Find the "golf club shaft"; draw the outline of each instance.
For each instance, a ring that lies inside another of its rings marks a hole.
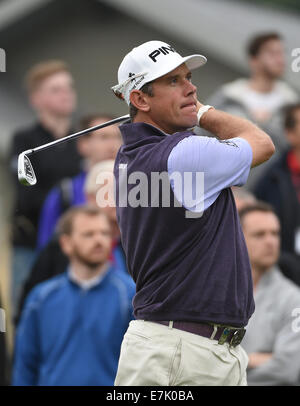
[[[26,151],[26,155],[28,156],[40,151],[45,150],[55,145],[62,143],[67,142],[87,133],[101,129],[111,125],[113,125],[126,120],[130,117],[127,113],[127,115],[122,116],[104,123],[94,126],[78,132],[72,134],[62,138],[42,145]]]

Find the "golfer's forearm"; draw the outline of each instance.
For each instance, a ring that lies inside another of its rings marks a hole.
[[[275,153],[275,147],[270,137],[262,130],[248,120],[214,109],[211,109],[202,115],[200,122],[201,127],[210,132],[222,140],[232,138],[239,137],[245,139],[250,145],[252,149],[253,155],[252,167],[257,165],[269,159]]]
[[[228,139],[232,138],[239,137],[244,133],[251,131],[255,126],[245,119],[238,117],[232,115],[216,109],[210,109],[201,117],[200,124],[203,128],[207,130],[221,139]]]

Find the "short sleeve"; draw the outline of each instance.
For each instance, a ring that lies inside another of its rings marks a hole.
[[[241,186],[245,184],[248,178],[253,156],[251,147],[247,141],[241,138],[234,138],[226,140],[220,140],[212,137],[194,136],[190,136],[179,142],[172,150],[168,159],[168,172],[172,189],[178,201],[187,209],[193,211],[199,211],[207,209],[217,198],[223,189],[233,186]],[[173,174],[180,174],[182,182],[177,182],[178,177]],[[187,181],[188,177],[187,174],[191,175],[190,187]],[[184,199],[187,194],[194,199]],[[192,191],[188,190],[192,187]]]

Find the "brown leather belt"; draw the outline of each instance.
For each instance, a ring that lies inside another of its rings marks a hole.
[[[199,335],[208,338],[212,339],[217,340],[219,344],[223,344],[227,342],[234,347],[238,345],[242,340],[245,334],[246,330],[242,328],[211,323],[200,323],[180,321],[173,321],[172,327],[180,330]],[[153,322],[165,325],[166,326],[170,326],[170,321],[151,321]]]

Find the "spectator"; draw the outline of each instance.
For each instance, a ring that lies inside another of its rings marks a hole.
[[[249,322],[243,342],[249,357],[247,380],[249,385],[275,386],[280,385],[299,385],[300,371],[300,333],[292,327],[296,317],[295,310],[300,309],[300,289],[292,282],[283,276],[277,265],[280,248],[280,224],[278,218],[269,205],[259,202],[243,208],[240,212],[240,218],[248,250],[252,271],[256,309]]]
[[[13,385],[75,385],[79,386],[100,385],[113,385],[118,363],[121,342],[132,316],[132,307],[131,303],[135,288],[130,276],[118,270],[108,260],[111,250],[111,230],[108,218],[99,208],[84,206],[76,206],[65,213],[59,223],[60,245],[70,261],[70,266],[66,272],[36,286],[29,295],[17,330],[13,374]]]
[[[15,320],[17,324],[25,301],[25,300],[30,291],[39,283],[48,279],[65,271],[68,265],[68,258],[63,252],[60,247],[57,235],[54,235],[48,244],[41,250],[32,268],[29,276],[24,285],[24,286],[19,304],[18,314]],[[93,166],[87,175],[84,187],[86,201],[91,205],[97,207],[97,193],[100,187],[96,178],[102,174],[113,172],[114,162],[113,160],[106,160]],[[120,233],[116,218],[116,211],[115,207],[105,207],[102,203],[102,209],[106,212],[111,224],[113,241],[112,246],[111,260],[117,268],[127,273],[127,269],[125,256],[120,239]]]
[[[121,144],[121,136],[117,125],[113,125],[96,131],[79,138],[78,143],[79,152],[86,158],[85,167],[77,176],[70,178],[64,178],[49,192],[42,209],[38,229],[38,249],[44,247],[49,241],[54,232],[55,226],[61,214],[68,208],[74,205],[79,205],[86,202],[85,196],[83,188],[87,172],[93,165],[107,159],[114,159]],[[114,118],[108,115],[96,114],[82,118],[80,126],[82,130],[94,126],[98,125]]]
[[[277,159],[259,181],[254,190],[256,197],[272,205],[281,223],[281,248],[285,258],[285,263],[293,261],[298,270],[298,279],[294,281],[300,283],[300,103],[289,106],[286,110],[285,119],[285,134],[290,146],[288,150],[280,154]]]
[[[118,268],[123,270],[123,271],[128,273],[125,254],[121,243],[120,230],[117,221],[115,200],[114,199],[114,177],[113,173],[114,165],[114,160],[107,160],[97,164],[90,170],[85,183],[85,192],[87,201],[91,204],[101,207],[106,213],[111,223],[113,240],[112,259]],[[101,190],[103,183],[103,193]]]
[[[283,122],[282,108],[291,103],[296,102],[299,98],[295,91],[288,86],[285,82],[281,80],[285,67],[284,47],[280,34],[273,32],[259,34],[251,39],[248,45],[247,51],[250,73],[250,78],[241,78],[224,85],[218,90],[206,102],[221,110],[247,118],[254,122],[270,135],[275,145],[277,153],[283,150],[286,146],[286,141],[283,135]],[[247,184],[247,189],[252,189],[257,179],[265,170],[274,159],[271,158],[269,162],[252,169]]]
[[[37,116],[37,122],[30,127],[17,132],[13,138],[11,150],[11,166],[15,183],[15,205],[13,216],[12,242],[13,246],[12,259],[12,300],[13,314],[19,297],[22,285],[27,276],[36,255],[36,243],[38,219],[43,202],[49,190],[63,177],[76,175],[80,169],[80,158],[74,143],[66,143],[61,146],[33,156],[31,158],[39,182],[29,189],[20,184],[17,179],[17,161],[19,153],[23,151],[65,136],[71,132],[71,117],[76,105],[76,96],[73,86],[73,80],[70,72],[65,62],[53,60],[40,63],[31,68],[26,78],[26,85],[30,103]]]

